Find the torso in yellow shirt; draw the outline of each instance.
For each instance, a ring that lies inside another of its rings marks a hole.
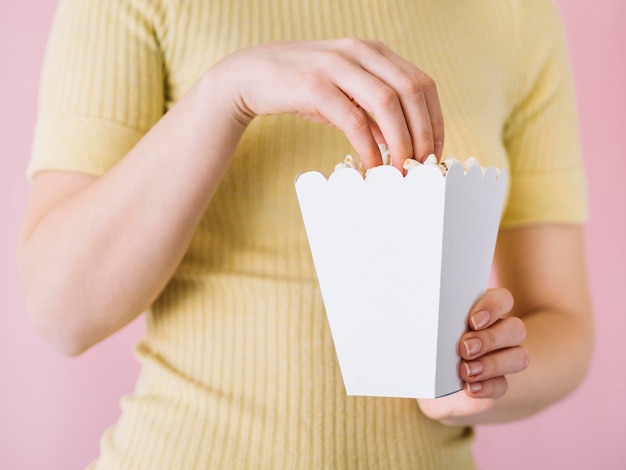
[[[255,118],[242,139],[234,159],[201,222],[188,251],[171,281],[147,314],[147,333],[136,349],[143,370],[135,392],[122,401],[123,412],[119,422],[104,435],[96,468],[290,468],[299,469],[356,468],[472,468],[470,429],[444,426],[423,417],[415,400],[346,396],[343,386],[292,183],[299,172],[315,169],[328,174],[351,148],[339,130],[285,115]],[[514,224],[557,218],[575,220],[584,216],[580,187],[582,181],[565,52],[554,10],[546,1],[297,1],[180,1],[117,0],[104,2],[62,1],[54,30],[42,90],[42,106],[30,174],[47,167],[98,173],[108,170],[192,85],[207,68],[230,52],[267,41],[321,39],[348,36],[379,39],[432,76],[438,84],[446,126],[445,156],[476,156],[482,164],[510,168],[512,179],[511,199],[503,223]],[[535,190],[545,180],[563,187],[565,203],[547,209]],[[543,31],[547,25],[554,28],[536,39],[532,27]],[[346,279],[346,288],[359,289],[358,279]],[[111,142],[106,155],[101,151],[104,136]],[[61,56],[64,46],[71,44],[72,53]]]

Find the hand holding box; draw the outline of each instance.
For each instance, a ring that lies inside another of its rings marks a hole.
[[[396,168],[385,165],[369,170],[365,179],[354,169],[336,170],[328,180],[319,172],[309,172],[299,175],[296,181],[296,190],[346,390],[349,395],[430,398],[442,396],[459,390],[457,342],[466,328],[466,317],[471,307],[487,288],[507,180],[506,172],[491,167],[484,171],[476,164],[465,173],[462,164],[453,164],[445,176],[436,165],[424,165],[414,168],[404,177]]]

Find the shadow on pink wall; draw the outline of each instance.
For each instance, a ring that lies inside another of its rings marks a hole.
[[[139,369],[132,356],[132,346],[143,330],[141,319],[77,359],[60,357],[39,339],[28,324],[21,289],[15,272],[13,247],[28,189],[24,176],[35,117],[37,84],[48,30],[56,1],[27,0],[20,2],[2,2],[0,20],[1,94],[4,113],[0,113],[0,206],[2,225],[0,229],[0,311],[2,322],[0,333],[0,468],[13,469],[49,468],[54,469],[82,468],[97,455],[99,438],[104,429],[115,421],[119,413],[119,398],[131,392]],[[626,382],[620,349],[626,324],[620,291],[626,274],[625,225],[626,188],[620,180],[626,172],[626,133],[621,129],[626,120],[626,60],[624,54],[626,35],[620,24],[626,16],[626,2],[619,0],[576,3],[558,0],[568,34],[578,94],[583,143],[589,179],[591,217],[587,232],[589,274],[597,318],[597,342],[591,370],[583,386],[570,397],[535,417],[518,423],[478,428],[475,456],[480,469],[626,469],[626,455],[622,429],[626,414],[621,398],[626,396]]]

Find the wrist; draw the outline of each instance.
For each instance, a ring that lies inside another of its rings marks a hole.
[[[206,104],[211,108],[211,112],[224,117],[242,132],[250,123],[256,115],[247,105],[241,94],[239,81],[234,77],[238,77],[240,72],[233,70],[232,66],[226,58],[213,66],[206,71],[201,78],[198,84],[201,90],[202,97],[201,101]]]

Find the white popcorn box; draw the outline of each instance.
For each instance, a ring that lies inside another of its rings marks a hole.
[[[436,165],[425,165],[412,169],[405,177],[394,167],[384,165],[369,170],[365,179],[354,169],[342,169],[334,172],[328,180],[321,173],[313,171],[298,175],[295,186],[347,395],[425,398],[440,397],[460,390],[458,343],[467,326],[467,316],[472,306],[487,289],[507,181],[507,173],[490,167],[483,171],[477,164],[465,172],[461,164],[453,164],[445,177]]]

